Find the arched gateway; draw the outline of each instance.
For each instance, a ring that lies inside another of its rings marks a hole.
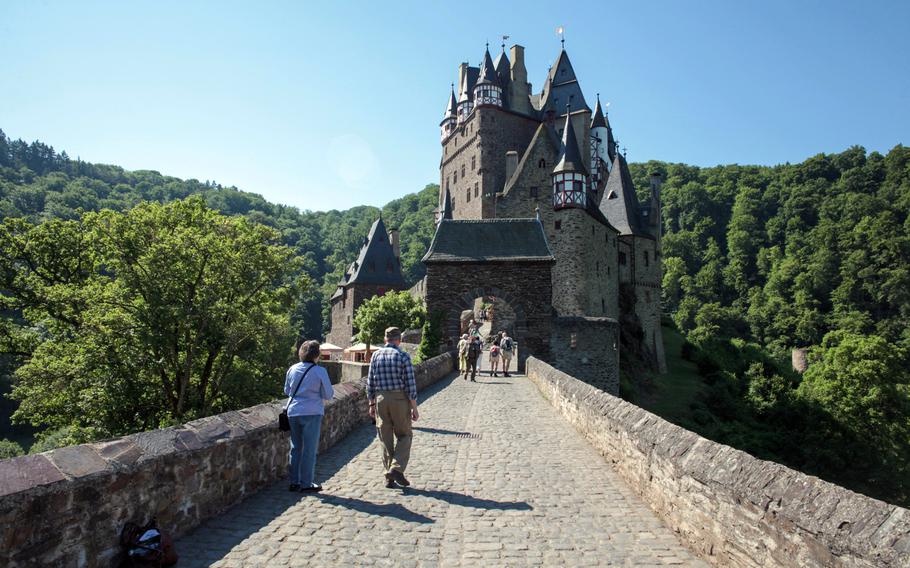
[[[493,297],[508,304],[514,312],[514,337],[519,346],[517,364],[520,371],[524,369],[524,361],[530,355],[546,360],[550,359],[550,341],[552,317],[552,288],[551,271],[555,260],[539,219],[442,220],[439,223],[435,236],[423,261],[426,266],[425,295],[427,309],[430,314],[445,313],[444,342],[456,342],[460,331],[460,316],[463,310],[473,309],[477,297]]]

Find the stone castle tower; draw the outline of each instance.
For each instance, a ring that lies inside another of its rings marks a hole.
[[[552,305],[558,317],[619,317],[619,287],[634,289],[635,312],[644,327],[644,340],[656,358],[659,371],[666,369],[660,326],[661,265],[660,178],[652,175],[650,201],[640,206],[624,156],[619,153],[608,118],[598,98],[593,113],[587,103],[567,53],[563,48],[549,71],[540,92],[534,93],[527,77],[523,47],[516,44],[493,60],[487,47],[479,68],[463,63],[458,66],[457,89],[453,86],[440,127],[442,150],[440,170],[439,216],[455,220],[539,218],[556,262],[552,271]]]
[[[331,329],[327,336],[326,341],[343,348],[352,345],[355,331],[352,322],[356,310],[364,301],[378,295],[382,295],[391,290],[402,290],[406,288],[400,265],[399,235],[397,230],[387,231],[381,215],[373,224],[361,247],[357,260],[351,264],[339,283],[331,299]]]

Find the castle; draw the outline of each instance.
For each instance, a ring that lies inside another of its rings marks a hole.
[[[439,202],[440,219],[471,220],[539,218],[555,262],[551,272],[553,309],[558,317],[597,316],[618,319],[620,288],[634,292],[634,311],[641,322],[645,342],[654,356],[661,373],[666,369],[660,322],[661,264],[660,177],[652,174],[649,201],[640,206],[624,155],[619,152],[608,118],[598,98],[593,113],[586,101],[568,55],[563,47],[548,74],[540,93],[533,93],[527,76],[522,45],[513,45],[507,55],[504,49],[494,61],[487,47],[480,68],[463,63],[458,66],[457,93],[453,85],[440,127],[442,149]]]
[[[652,174],[649,201],[640,205],[627,165],[599,99],[591,112],[564,47],[550,69],[540,93],[532,93],[524,61],[524,47],[514,44],[507,55],[504,47],[494,62],[487,47],[479,68],[463,63],[458,66],[458,93],[453,85],[440,127],[442,149],[436,235],[423,259],[428,275],[410,291],[425,300],[429,312],[445,312],[448,321],[443,336],[452,343],[462,331],[459,314],[475,309],[477,297],[497,299],[517,314],[513,334],[520,345],[518,366],[530,353],[611,392],[618,392],[619,328],[620,313],[620,295],[642,325],[643,341],[653,356],[657,371],[666,371],[660,323],[661,268],[660,177]],[[351,344],[353,311],[368,297],[404,287],[396,250],[397,232],[387,235],[381,217],[373,226],[357,260],[349,268],[332,298],[332,329],[327,340],[342,347]]]

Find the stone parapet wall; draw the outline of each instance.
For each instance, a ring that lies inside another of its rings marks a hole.
[[[277,401],[193,421],[181,426],[139,433],[112,440],[63,448],[40,454],[0,460],[0,565],[7,567],[32,566],[109,566],[117,562],[119,533],[126,521],[144,522],[154,515],[162,528],[178,537],[250,495],[287,475],[288,434],[277,430],[277,418],[285,401]],[[335,385],[335,398],[326,403],[319,450],[327,450],[368,419],[363,382]],[[454,356],[448,352],[415,367],[420,391],[454,370]]]
[[[910,510],[876,500],[772,462],[760,460],[744,452],[708,440],[574,378],[535,358],[527,359],[528,375],[546,399],[598,449],[627,481],[687,545],[717,566],[748,567],[773,566],[910,567]]]

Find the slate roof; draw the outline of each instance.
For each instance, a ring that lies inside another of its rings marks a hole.
[[[584,164],[584,159],[581,152],[578,147],[576,135],[571,117],[571,113],[567,112],[566,117],[566,123],[563,132],[560,151],[559,160],[552,173],[571,172],[577,172],[587,175],[587,170]]]
[[[393,287],[405,288],[405,282],[402,275],[399,261],[395,256],[385,225],[380,216],[373,224],[368,235],[366,243],[362,246],[357,261],[350,267],[348,280],[339,285],[361,284],[382,285]]]
[[[611,225],[618,229],[621,235],[651,236],[641,222],[641,215],[638,200],[627,164],[622,155],[617,154],[614,160],[612,170],[608,179],[600,205],[600,209]],[[616,196],[611,198],[611,194]]]
[[[452,87],[449,100],[446,109],[443,120],[456,116],[456,111],[457,103],[454,91],[454,87]]]
[[[473,92],[479,77],[479,68],[469,66],[466,70],[460,86],[459,97],[459,102],[466,101],[473,101]]]
[[[486,83],[497,84],[498,78],[496,73],[496,69],[493,63],[488,47],[485,51],[483,63],[479,73],[480,79],[477,83],[482,84]]]
[[[486,219],[484,220],[445,220],[440,222],[428,251],[421,261],[425,263],[440,262],[474,262],[519,261],[555,262],[539,219]]]
[[[598,95],[591,126],[591,128],[602,127],[606,127],[608,126],[602,110],[601,104]]]
[[[556,62],[550,69],[541,94],[537,102],[539,111],[553,110],[559,117],[564,113],[566,104],[571,104],[573,110],[591,110],[587,105],[573,68],[566,51],[562,49]]]

